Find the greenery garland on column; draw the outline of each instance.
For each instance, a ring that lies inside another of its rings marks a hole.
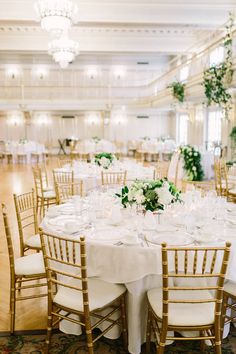
[[[172,94],[174,98],[176,98],[179,102],[183,103],[185,98],[185,84],[179,81],[174,81],[176,82],[173,82],[169,85],[166,87],[172,89]]]
[[[185,169],[187,175],[187,179],[190,181],[202,181],[204,177],[204,174],[201,163],[201,155],[199,151],[198,151],[193,147],[189,145],[185,145],[180,147],[180,153],[183,159],[184,163],[184,171]]]
[[[209,106],[213,103],[218,104],[223,110],[227,119],[228,113],[232,106],[232,97],[228,90],[228,84],[231,82],[233,74],[232,63],[232,49],[234,18],[233,14],[230,14],[229,24],[226,27],[226,34],[223,41],[223,45],[226,51],[226,56],[224,61],[218,65],[213,65],[208,69],[204,71],[204,79],[203,84],[205,91],[205,95],[207,99],[207,106]]]

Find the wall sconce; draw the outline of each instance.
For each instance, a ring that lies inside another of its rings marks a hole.
[[[14,66],[15,67],[9,67],[7,70],[7,76],[12,79],[15,79],[19,74],[19,70],[18,68]]]
[[[92,68],[88,68],[87,71],[87,76],[91,79],[93,79],[97,77],[98,73],[98,71],[96,67],[90,67]]]
[[[114,75],[116,79],[120,79],[124,78],[124,77],[126,73],[126,71],[125,67],[121,66],[119,66],[115,68],[114,71]]]
[[[16,126],[14,127],[19,126],[24,124],[24,122],[23,117],[19,114],[12,114],[12,115],[8,117],[7,122],[8,125],[11,126]]]
[[[46,67],[39,67],[35,69],[34,71],[35,77],[36,75],[39,79],[43,80],[48,74],[48,71]]]
[[[92,114],[89,114],[86,121],[87,121],[87,124],[91,126],[98,125],[100,120],[99,116],[95,113],[90,113]]]
[[[41,126],[46,126],[50,124],[51,122],[51,121],[48,115],[46,114],[40,114],[36,119],[37,124]]]

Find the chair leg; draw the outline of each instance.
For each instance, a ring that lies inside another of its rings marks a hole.
[[[220,326],[221,322],[219,318],[219,322],[218,325],[216,320],[215,329],[215,354],[222,354],[221,343],[221,330]]]
[[[127,333],[127,329],[126,312],[125,299],[125,295],[123,295],[121,299],[121,311],[122,323],[122,327],[123,341],[124,347],[127,351],[128,345]]]
[[[223,335],[224,329],[225,320],[227,308],[228,303],[229,299],[228,294],[227,296],[224,292],[223,294],[222,306],[221,323],[221,340],[223,339]]]
[[[160,354],[164,354],[166,341],[167,332],[167,328],[162,322],[162,326],[160,334],[160,339],[158,348],[157,353]]]
[[[205,351],[205,340],[203,340],[205,339],[201,340],[201,346],[200,344],[201,352],[204,353]],[[204,336],[204,331],[201,331],[200,334],[202,336]]]
[[[152,314],[150,309],[148,305],[148,317],[147,322],[146,339],[146,352],[147,354],[150,353],[150,349],[151,333],[151,326]]]
[[[15,330],[15,317],[16,299],[16,288],[15,281],[11,282],[10,300],[10,333],[13,334]]]
[[[93,342],[91,326],[90,320],[88,317],[85,321],[86,337],[87,341],[88,353],[90,354],[94,354],[93,346]]]
[[[50,349],[51,340],[52,332],[52,326],[53,320],[52,309],[53,311],[51,300],[48,299],[48,311],[47,328],[47,333],[45,343],[45,350],[44,354],[48,354],[50,353],[49,349]]]

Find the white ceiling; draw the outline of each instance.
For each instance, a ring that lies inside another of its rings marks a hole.
[[[227,21],[229,11],[236,11],[236,0],[230,0],[135,0],[77,0],[79,11],[78,22],[70,32],[70,36],[79,42],[81,53],[63,74],[47,53],[47,45],[50,38],[48,34],[41,29],[36,17],[33,0],[0,0],[0,93],[3,88],[4,92],[0,97],[0,108],[2,102],[8,100],[8,107],[15,102],[6,93],[6,88],[21,84],[31,87],[38,86],[43,87],[58,86],[58,79],[64,89],[75,87],[78,83],[83,86],[91,87],[98,86],[107,89],[107,100],[112,100],[112,94],[107,88],[114,86],[130,87],[144,84],[161,75],[168,67],[168,62],[176,55],[187,54],[190,48],[194,51],[194,46],[198,41],[217,29]],[[6,78],[5,70],[11,64],[18,64],[23,70],[18,82]],[[46,65],[50,74],[38,83],[33,75],[34,67],[40,64]],[[111,67],[121,65],[126,67],[126,79],[117,83],[111,73]],[[84,72],[89,65],[95,65],[98,69],[99,74],[96,81],[86,79]],[[43,98],[44,105],[50,108],[50,95],[47,99]],[[70,95],[65,94],[65,106],[69,107]],[[34,94],[33,99],[41,107],[42,101]],[[131,97],[135,96],[137,92],[133,91]],[[139,62],[145,62],[149,64],[138,64]],[[15,97],[22,97],[22,93]],[[91,107],[94,103],[90,102]]]

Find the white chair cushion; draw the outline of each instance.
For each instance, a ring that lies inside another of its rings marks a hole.
[[[168,325],[183,326],[191,326],[206,325],[214,323],[214,317],[215,303],[186,304],[182,303],[176,304],[170,303],[168,313],[169,313],[168,320]],[[211,293],[206,290],[201,291],[181,290],[176,291],[169,291],[169,299],[174,299],[178,300],[187,299],[211,299],[212,297]],[[147,294],[150,304],[156,314],[160,318],[162,318],[162,288],[155,288],[148,291]]]
[[[35,234],[37,235],[34,235],[26,239],[24,243],[25,243],[25,245],[30,247],[33,248],[39,248],[40,250],[41,246],[41,242],[39,234]]]
[[[235,194],[236,196],[236,189],[234,187],[233,189],[229,189],[229,193],[231,194]]]
[[[44,194],[44,198],[56,198],[56,194],[55,191],[51,190],[47,191],[46,191],[42,194]]]
[[[45,269],[44,265],[43,256],[41,252],[29,255],[15,259],[15,273],[18,275],[26,275],[41,274],[45,273]]]
[[[46,192],[50,191],[54,191],[54,190],[53,186],[49,186],[51,185],[47,186],[43,186],[43,191]]]
[[[109,283],[95,278],[88,278],[89,301],[90,311],[101,308],[108,304],[124,293],[126,290],[125,286],[116,284]],[[66,307],[79,311],[83,311],[83,307],[82,292],[72,289],[64,287],[60,287],[57,293],[54,298],[53,302]],[[68,284],[81,288],[81,282],[73,278]]]
[[[224,289],[227,293],[232,294],[234,296],[236,296],[236,283],[231,281],[227,281],[226,283],[225,281]]]

